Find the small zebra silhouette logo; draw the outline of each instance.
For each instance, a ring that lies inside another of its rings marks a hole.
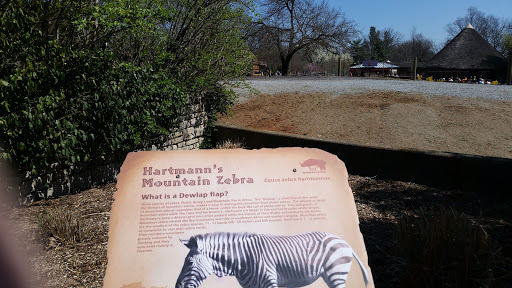
[[[308,159],[300,163],[301,167],[306,167],[310,170],[308,171],[317,171],[319,168],[321,171],[325,171],[326,169],[326,161],[317,159]]]

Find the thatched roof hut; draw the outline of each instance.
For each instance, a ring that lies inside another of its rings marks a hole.
[[[469,24],[424,66],[424,73],[428,76],[434,76],[434,78],[449,77],[469,77],[474,76],[494,80],[498,79],[502,81],[506,78],[507,60],[491,45]]]

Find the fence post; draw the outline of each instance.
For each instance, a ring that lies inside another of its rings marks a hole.
[[[341,77],[342,77],[342,69],[341,65],[342,67],[341,61],[342,63],[341,59],[341,55],[339,58],[338,56],[338,76]]]
[[[510,58],[508,70],[507,73],[508,71],[507,83],[508,85],[512,85],[512,48],[511,51],[508,53],[511,54],[509,57]]]
[[[412,73],[412,80],[416,80],[417,70],[417,58],[416,56],[413,62]]]

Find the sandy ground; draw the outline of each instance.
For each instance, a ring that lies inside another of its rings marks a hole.
[[[499,157],[512,158],[512,101],[497,100],[477,98],[465,98],[438,96],[427,97],[410,93],[386,91],[373,91],[354,94],[349,94],[335,97],[324,93],[304,94],[299,93],[279,94],[261,94],[234,106],[230,115],[221,117],[219,123],[265,130],[277,131],[354,144],[387,148],[439,151]]]

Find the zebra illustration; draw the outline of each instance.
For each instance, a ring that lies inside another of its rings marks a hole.
[[[176,283],[176,288],[197,288],[209,275],[214,274],[219,277],[226,276],[235,276],[241,286],[245,288],[288,287],[301,287],[311,284],[321,276],[329,287],[344,287],[352,262],[352,258],[356,259],[361,268],[365,284],[368,285],[368,272],[352,249],[345,241],[334,235],[322,232],[313,232],[288,236],[280,236],[260,234],[218,232],[193,236],[188,240],[179,240],[190,250],[185,259],[183,267]]]

